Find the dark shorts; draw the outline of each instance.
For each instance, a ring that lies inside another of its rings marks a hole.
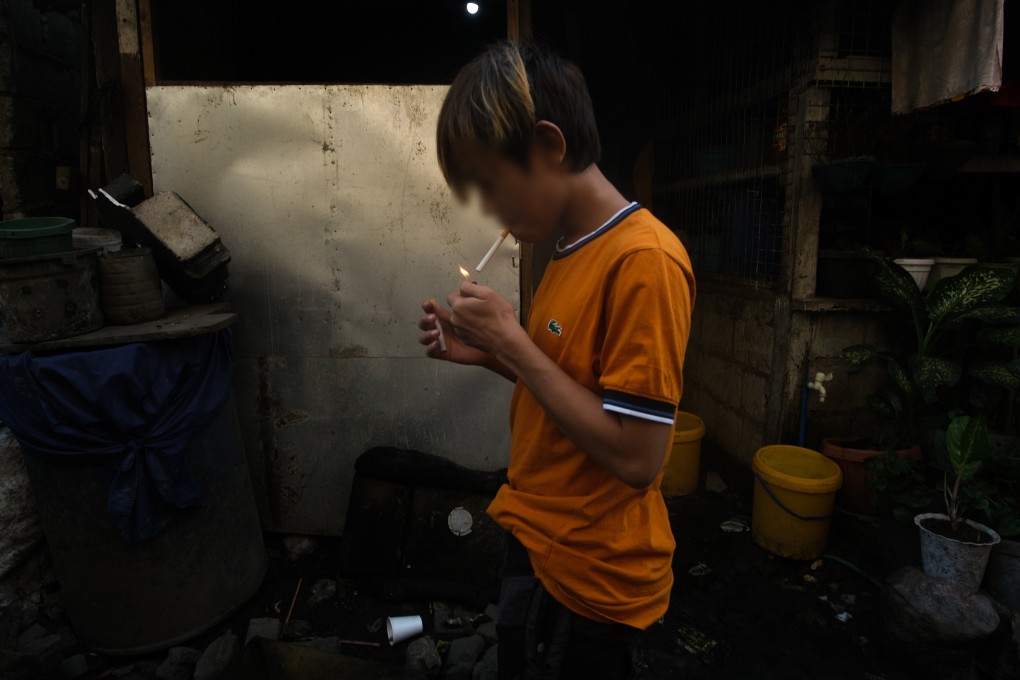
[[[641,631],[625,625],[596,622],[574,613],[555,600],[535,577],[527,551],[513,536],[507,533],[507,554],[504,566],[500,602],[500,615],[497,624],[498,639],[498,680],[626,680],[633,677],[635,654]]]

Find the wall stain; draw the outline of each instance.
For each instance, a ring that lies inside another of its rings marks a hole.
[[[345,347],[335,347],[330,349],[329,354],[330,358],[355,358],[368,356],[368,349],[361,345],[350,345]]]
[[[274,425],[275,429],[279,430],[292,425],[303,423],[310,419],[310,415],[306,412],[294,409],[288,412],[275,420]]]

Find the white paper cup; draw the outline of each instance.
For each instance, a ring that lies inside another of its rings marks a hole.
[[[388,617],[386,621],[388,638],[391,645],[395,645],[422,633],[423,631],[423,622],[421,616],[415,615],[413,616],[408,616]]]

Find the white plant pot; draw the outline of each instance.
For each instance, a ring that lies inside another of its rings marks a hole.
[[[981,585],[992,550],[1001,540],[999,534],[988,527],[969,520],[962,520],[965,524],[988,537],[989,541],[979,543],[962,541],[942,535],[925,526],[925,522],[929,520],[949,521],[949,516],[941,513],[924,513],[916,516],[914,520],[920,531],[921,545],[921,560],[923,571],[930,576],[954,582],[971,592],[977,592]]]
[[[931,269],[925,289],[929,291],[932,290],[939,280],[957,275],[967,267],[977,264],[978,260],[975,258],[960,258],[938,257],[934,259],[934,264]]]
[[[924,289],[932,267],[935,263],[935,260],[931,258],[900,258],[893,261],[909,272],[920,290]]]

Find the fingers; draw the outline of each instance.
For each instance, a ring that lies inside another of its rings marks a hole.
[[[426,314],[419,319],[418,328],[421,330],[427,331],[435,329],[436,325],[438,321],[438,317],[434,314]]]
[[[434,343],[438,345],[439,331],[437,330],[425,330],[427,331],[419,335],[419,343],[427,347]]]
[[[471,281],[466,281],[461,284],[460,291],[460,295],[463,297],[470,297],[484,299],[489,296],[487,293],[493,289],[491,289]]]

